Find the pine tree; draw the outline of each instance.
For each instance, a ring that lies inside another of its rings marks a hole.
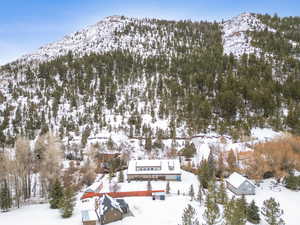
[[[166,185],[166,193],[169,194],[170,194],[170,185],[169,180]]]
[[[239,207],[239,205],[238,201],[233,198],[232,199],[228,201],[224,207],[224,213],[223,211],[224,217],[224,225],[245,225],[246,223],[246,216],[244,210]]]
[[[151,135],[148,135],[145,140],[145,149],[149,152],[151,152],[152,148],[152,139]]]
[[[224,219],[224,225],[235,225],[234,222],[235,224],[234,218],[235,202],[234,198],[233,198],[229,200],[224,207],[223,215]]]
[[[266,200],[263,202],[263,206],[261,210],[261,212],[264,217],[266,222],[270,225],[284,225],[285,223],[281,217],[283,214],[283,210],[280,209],[280,205],[279,203],[275,201],[275,199],[271,197],[270,199]]]
[[[258,224],[260,221],[259,209],[256,205],[254,200],[253,199],[251,203],[247,208],[247,220],[252,223],[254,224]]]
[[[226,190],[224,181],[221,181],[221,183],[218,187],[217,194],[217,202],[220,204],[224,204],[222,205],[226,204],[227,200],[228,202],[228,198]]]
[[[224,161],[224,155],[222,154],[224,154],[221,150],[218,155],[217,164],[217,169],[216,176],[219,177],[223,177],[224,175],[225,166]]]
[[[11,209],[12,203],[12,201],[10,191],[6,180],[4,180],[4,183],[1,189],[0,190],[0,206],[1,210],[6,212],[7,211],[8,211],[10,207]]]
[[[121,170],[118,175],[118,182],[120,183],[124,182],[124,174],[122,170]]]
[[[72,188],[71,187],[67,187],[64,192],[64,194],[59,203],[61,214],[63,218],[68,218],[72,216],[75,204],[75,194]]]
[[[152,181],[148,180],[147,185],[147,190],[150,191],[152,190],[152,187],[151,182]]]
[[[209,181],[208,186],[208,190],[207,190],[210,195],[211,195],[211,199],[216,203],[217,203],[218,192],[217,187],[216,178],[214,177]]]
[[[109,150],[113,150],[115,144],[111,137],[112,136],[110,136],[107,142],[107,147]]]
[[[49,195],[50,199],[49,201],[50,205],[50,208],[55,209],[59,208],[59,204],[61,200],[63,197],[63,187],[61,185],[60,181],[57,179],[56,179],[52,187]]]
[[[210,179],[211,179],[209,171],[209,167],[208,166],[207,160],[202,160],[200,164],[199,170],[198,173],[198,178],[200,183],[203,188],[208,188],[208,184]]]
[[[189,191],[189,196],[191,197],[191,201],[194,200],[194,194],[195,196],[193,185],[191,185]]]
[[[184,210],[182,218],[182,225],[199,225],[199,222],[197,218],[196,217],[196,213],[194,208],[189,204],[188,205]]]
[[[216,197],[214,192],[213,191],[213,187],[210,186],[212,186],[210,183],[208,190],[208,192],[206,196],[205,205],[206,208],[204,212],[203,217],[206,223],[206,225],[214,225],[219,223],[221,219],[220,217],[221,217],[219,208],[215,200]]]
[[[203,198],[203,191],[201,185],[199,185],[197,197],[197,199],[201,205]]]
[[[112,168],[110,166],[109,171],[109,183],[111,183],[113,176],[114,178],[114,173]]]
[[[236,200],[237,207],[243,212],[243,217],[247,218],[246,217],[247,213],[247,202],[245,196],[246,195],[242,195],[242,197],[237,199]]]
[[[208,170],[209,178],[213,178],[211,177],[215,176],[216,172],[216,167],[215,163],[216,164],[215,160],[213,146],[212,148],[211,146],[210,151],[207,162],[208,162]]]

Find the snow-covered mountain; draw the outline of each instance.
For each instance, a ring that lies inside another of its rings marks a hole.
[[[165,33],[158,33],[157,27],[159,24],[158,20],[152,19],[142,19],[130,18],[122,16],[109,16],[95,24],[66,36],[61,40],[41,47],[35,52],[25,55],[21,59],[21,61],[48,61],[57,58],[57,57],[67,55],[70,51],[75,55],[79,56],[88,55],[92,53],[97,53],[99,54],[120,49],[130,51],[130,52],[144,57],[157,55],[161,53],[168,53],[172,51],[172,47],[167,48],[167,43],[172,37],[173,33],[164,30]],[[178,45],[184,45],[187,43],[178,43]],[[141,31],[144,27],[146,29],[141,32]]]
[[[67,54],[70,50],[76,55],[81,56],[92,53],[103,53],[118,49],[126,49],[133,53],[139,54],[143,56],[151,56],[156,55],[162,52],[170,52],[166,43],[172,34],[173,33],[169,33],[164,36],[156,32],[152,33],[149,30],[156,30],[157,25],[156,20],[130,18],[122,16],[111,16],[105,18],[97,23],[86,28],[66,36],[60,41],[54,42],[41,47],[35,52],[25,55],[21,59],[21,61],[47,61]],[[223,32],[223,41],[224,53],[228,54],[232,53],[236,56],[240,56],[244,53],[261,53],[260,49],[250,46],[251,39],[246,32],[255,30],[264,30],[267,26],[263,24],[254,14],[248,13],[243,13],[220,24]],[[143,26],[149,29],[147,33],[142,34],[136,31],[132,25],[138,25]],[[150,45],[155,47],[153,48],[146,47]]]
[[[85,145],[88,140],[108,140],[111,136],[118,145],[124,144],[138,149],[145,145],[147,139],[149,145],[160,146],[162,138],[169,150],[177,144],[182,148],[185,144],[183,139],[197,134],[197,132],[209,132],[214,131],[229,134],[228,130],[235,126],[239,129],[247,128],[248,134],[253,126],[274,124],[275,120],[284,125],[289,112],[285,99],[279,103],[274,98],[273,91],[278,84],[269,78],[275,73],[280,77],[285,76],[284,72],[265,61],[259,62],[252,60],[249,68],[237,60],[244,53],[265,53],[265,50],[252,46],[252,35],[247,31],[275,31],[262,22],[256,14],[244,13],[236,17],[220,23],[127,18],[123,16],[115,16],[107,17],[97,23],[82,30],[66,36],[61,40],[44,46],[32,53],[24,56],[17,61],[2,67],[0,71],[0,138],[4,136],[9,137],[5,141],[11,144],[17,135],[25,135],[33,139],[43,130],[51,129],[59,134],[65,143],[80,142]],[[285,86],[279,89],[279,96],[291,96],[297,99],[297,93],[284,93]],[[231,59],[223,53],[236,55],[236,61]],[[176,144],[171,139],[175,137],[179,137]],[[295,40],[292,44],[297,47]],[[294,84],[289,82],[286,86]]]
[[[53,59],[59,56],[65,55],[70,51],[80,56],[91,53],[103,53],[112,50],[116,49],[122,46],[127,46],[130,41],[130,37],[125,37],[121,39],[116,40],[115,32],[119,32],[123,30],[126,25],[130,22],[136,21],[135,19],[118,16],[111,16],[105,18],[97,23],[86,28],[80,31],[65,36],[62,40],[48,44],[39,48],[38,50],[32,53],[23,56],[21,60],[31,61],[32,60],[45,61]]]

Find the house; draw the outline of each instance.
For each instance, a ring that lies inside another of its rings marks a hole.
[[[233,172],[226,180],[227,188],[235,194],[238,195],[254,195],[255,193],[255,185],[249,180],[245,177],[239,174],[240,173]]]
[[[112,160],[112,159],[120,157],[120,153],[118,152],[111,151],[107,152],[100,152],[98,153],[98,157],[100,160],[106,162],[104,161]]]
[[[128,165],[127,177],[128,181],[133,180],[170,180],[181,181],[181,173],[180,164],[179,160],[131,160]]]
[[[99,198],[99,207],[96,208],[96,211],[98,216],[100,220],[100,223],[101,225],[110,223],[115,221],[120,220],[123,218],[123,214],[125,214],[122,209],[119,203],[114,199],[108,195],[107,196],[106,194]]]
[[[98,218],[95,212],[96,211],[90,210],[82,210],[81,212],[82,220],[82,224],[85,225],[96,225],[100,224],[98,222]]]

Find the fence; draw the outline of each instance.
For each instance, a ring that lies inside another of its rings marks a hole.
[[[98,196],[100,197],[106,194],[114,198],[123,197],[129,197],[146,196],[152,196],[152,193],[159,192],[165,192],[165,190],[151,190],[149,191],[140,191],[122,192],[115,192],[101,193],[89,192],[84,194],[81,198],[82,200],[85,199],[94,197]]]

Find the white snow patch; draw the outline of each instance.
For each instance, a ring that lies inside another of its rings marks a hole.
[[[261,49],[251,46],[251,38],[245,33],[248,31],[258,30],[263,30],[266,28],[272,32],[276,31],[273,29],[268,27],[259,20],[254,14],[248,13],[243,13],[238,16],[226,21],[222,24],[223,30],[223,41],[224,53],[229,55],[231,52],[235,56],[239,57],[244,54],[250,54],[254,53],[254,54],[258,55],[262,52]]]

